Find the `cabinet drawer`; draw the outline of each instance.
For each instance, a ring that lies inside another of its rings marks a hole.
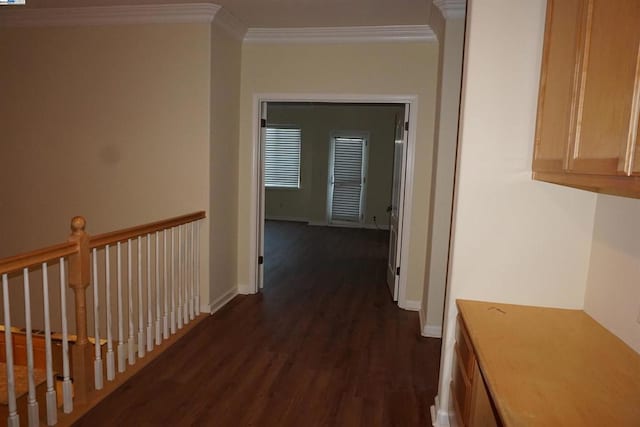
[[[458,350],[458,357],[460,358],[460,362],[466,374],[469,379],[473,378],[473,368],[476,362],[472,347],[471,342],[462,318],[458,315],[457,322],[456,342]]]

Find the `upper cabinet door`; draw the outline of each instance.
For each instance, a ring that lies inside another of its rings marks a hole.
[[[575,173],[609,175],[630,175],[634,171],[640,171],[634,159],[638,121],[638,93],[640,89],[639,51],[640,43],[640,0],[588,0],[580,27],[582,31],[578,58],[579,80],[578,97],[576,106],[575,135],[569,158],[568,170]]]
[[[567,168],[567,154],[574,137],[576,112],[573,107],[577,104],[578,86],[579,41],[586,8],[586,0],[549,0],[547,6],[544,48],[541,71],[533,167],[535,171],[558,172]]]

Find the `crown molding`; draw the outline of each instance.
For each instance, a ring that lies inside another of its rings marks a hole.
[[[225,31],[234,38],[240,41],[243,40],[247,32],[247,26],[237,18],[223,8],[220,8],[215,15],[213,22],[217,26]]]
[[[465,17],[466,13],[466,0],[433,0],[433,4],[440,10],[445,19],[460,19]]]
[[[134,6],[107,6],[66,8],[20,9],[4,10],[0,12],[0,27],[56,26],[88,26],[134,24],[200,23],[211,23],[221,7],[217,5],[208,3],[193,3],[191,4],[138,5]]]
[[[421,41],[436,41],[435,34],[429,25],[398,25],[396,26],[366,26],[344,27],[314,27],[292,28],[249,28],[244,38],[246,43],[351,43],[374,42],[398,42]]]

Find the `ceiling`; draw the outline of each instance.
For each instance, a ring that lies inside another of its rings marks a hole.
[[[73,7],[123,5],[173,4],[184,3],[213,3],[221,6],[249,27],[323,27],[401,25],[428,24],[431,0],[217,0],[213,1],[201,0],[27,0],[27,7],[32,8]]]

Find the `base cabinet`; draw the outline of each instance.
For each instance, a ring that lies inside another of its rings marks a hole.
[[[464,322],[458,317],[455,349],[454,353],[453,374],[450,386],[450,406],[449,410],[450,416],[450,426],[455,427],[497,427],[502,425],[495,413],[473,350]]]

